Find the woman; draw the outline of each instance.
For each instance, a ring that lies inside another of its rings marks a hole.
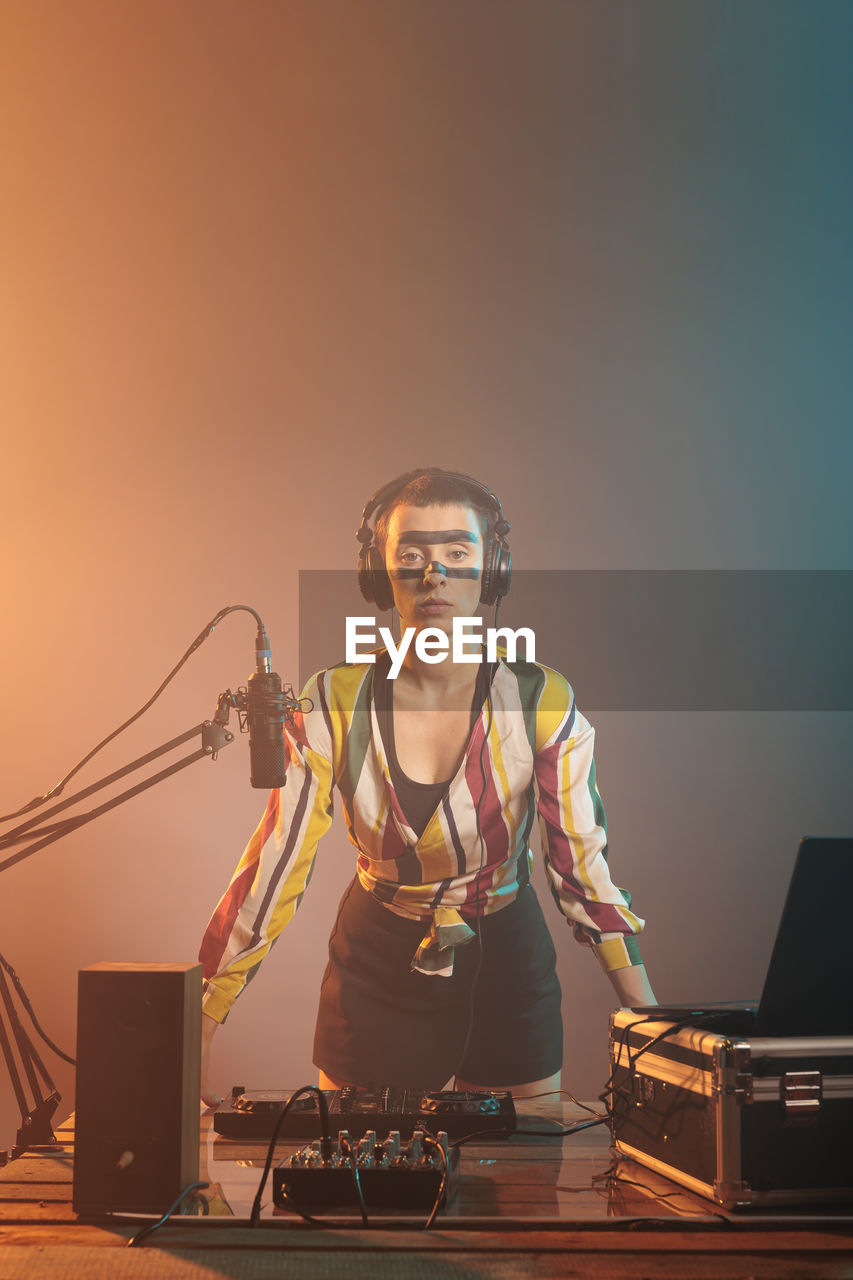
[[[455,618],[471,618],[480,604],[496,603],[508,592],[511,563],[500,502],[476,480],[433,468],[407,474],[381,489],[366,507],[360,531],[359,585],[368,601],[398,610],[402,632],[433,633],[433,646],[410,643],[395,680],[386,651],[318,673],[305,688],[312,707],[286,731],[287,787],[274,793],[206,932],[201,951],[207,981],[203,1021],[203,1097],[212,1105],[218,1100],[206,1081],[212,1034],[302,899],[320,837],[331,822],[333,786],[341,793],[351,840],[358,850],[356,876],[344,895],[330,941],[329,963],[323,981],[313,1049],[322,1087],[370,1083],[441,1088],[455,1075],[457,1088],[509,1089],[518,1097],[559,1089],[562,1054],[561,997],[550,936],[531,884],[528,840],[537,810],[550,889],[579,940],[594,948],[622,1004],[655,1003],[634,937],[644,926],[608,875],[604,812],[595,782],[592,733],[562,675],[538,663],[435,660],[442,633],[450,638]]]

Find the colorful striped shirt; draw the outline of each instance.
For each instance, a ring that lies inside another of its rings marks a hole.
[[[332,823],[334,787],[340,795],[350,840],[357,850],[356,872],[361,885],[394,913],[432,926],[418,954],[440,945],[438,927],[448,928],[451,940],[458,940],[458,925],[508,906],[529,880],[532,860],[529,841],[537,813],[549,888],[579,941],[593,948],[607,971],[642,963],[636,937],[645,923],[630,910],[631,895],[614,885],[608,872],[605,813],[597,785],[593,750],[594,730],[576,707],[571,687],[559,673],[539,663],[500,661],[457,771],[419,838],[409,825],[394,790],[373,697],[375,663],[342,664],[314,675],[303,693],[311,705],[285,728],[286,786],[271,793],[267,807],[205,932],[200,953],[206,980],[203,1010],[220,1022],[295,912],[310,879],[319,840]]]

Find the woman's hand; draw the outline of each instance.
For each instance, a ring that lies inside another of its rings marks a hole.
[[[213,1037],[219,1025],[214,1019],[203,1013],[201,1020],[201,1098],[206,1107],[215,1108],[224,1100],[211,1089],[209,1082],[210,1048]]]

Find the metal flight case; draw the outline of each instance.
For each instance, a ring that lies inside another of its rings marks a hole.
[[[707,1025],[685,1025],[622,1008],[611,1015],[610,1044],[612,1128],[615,1150],[728,1209],[853,1201],[853,1036],[754,1037],[739,1031],[737,1015],[707,1018]]]

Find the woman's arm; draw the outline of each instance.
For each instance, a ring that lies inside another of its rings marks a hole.
[[[309,880],[320,839],[331,823],[331,770],[324,758],[304,751],[300,756],[290,755],[286,771],[286,787],[272,793],[264,815],[248,844],[230,884],[216,908],[204,934],[199,954],[206,982],[202,1005],[204,1012],[217,1021],[223,1021],[235,1001],[297,909]]]
[[[621,1005],[627,1007],[642,1005],[656,1005],[657,1001],[649,981],[644,963],[609,971],[608,976]]]
[[[608,865],[608,848],[605,813],[596,780],[593,728],[576,708],[570,687],[560,675],[549,671],[537,714],[537,749],[534,759],[534,785],[546,872],[553,893],[563,914],[567,917],[579,942],[592,946],[602,966],[608,973],[641,966],[642,961],[636,939],[645,922],[631,910],[631,896],[612,882]],[[550,728],[547,739],[539,741]]]
[[[239,864],[206,929],[199,954],[206,982],[202,1006],[209,1018],[221,1022],[281,932],[294,915],[309,880],[319,840],[332,821],[332,782],[331,747],[317,699],[311,713],[296,716],[292,725],[285,728],[285,786],[270,793],[266,809],[243,854]]]
[[[211,1089],[209,1079],[211,1042],[219,1025],[214,1019],[202,1013],[201,1024],[201,1099],[207,1107],[216,1107],[222,1102],[222,1098]]]

